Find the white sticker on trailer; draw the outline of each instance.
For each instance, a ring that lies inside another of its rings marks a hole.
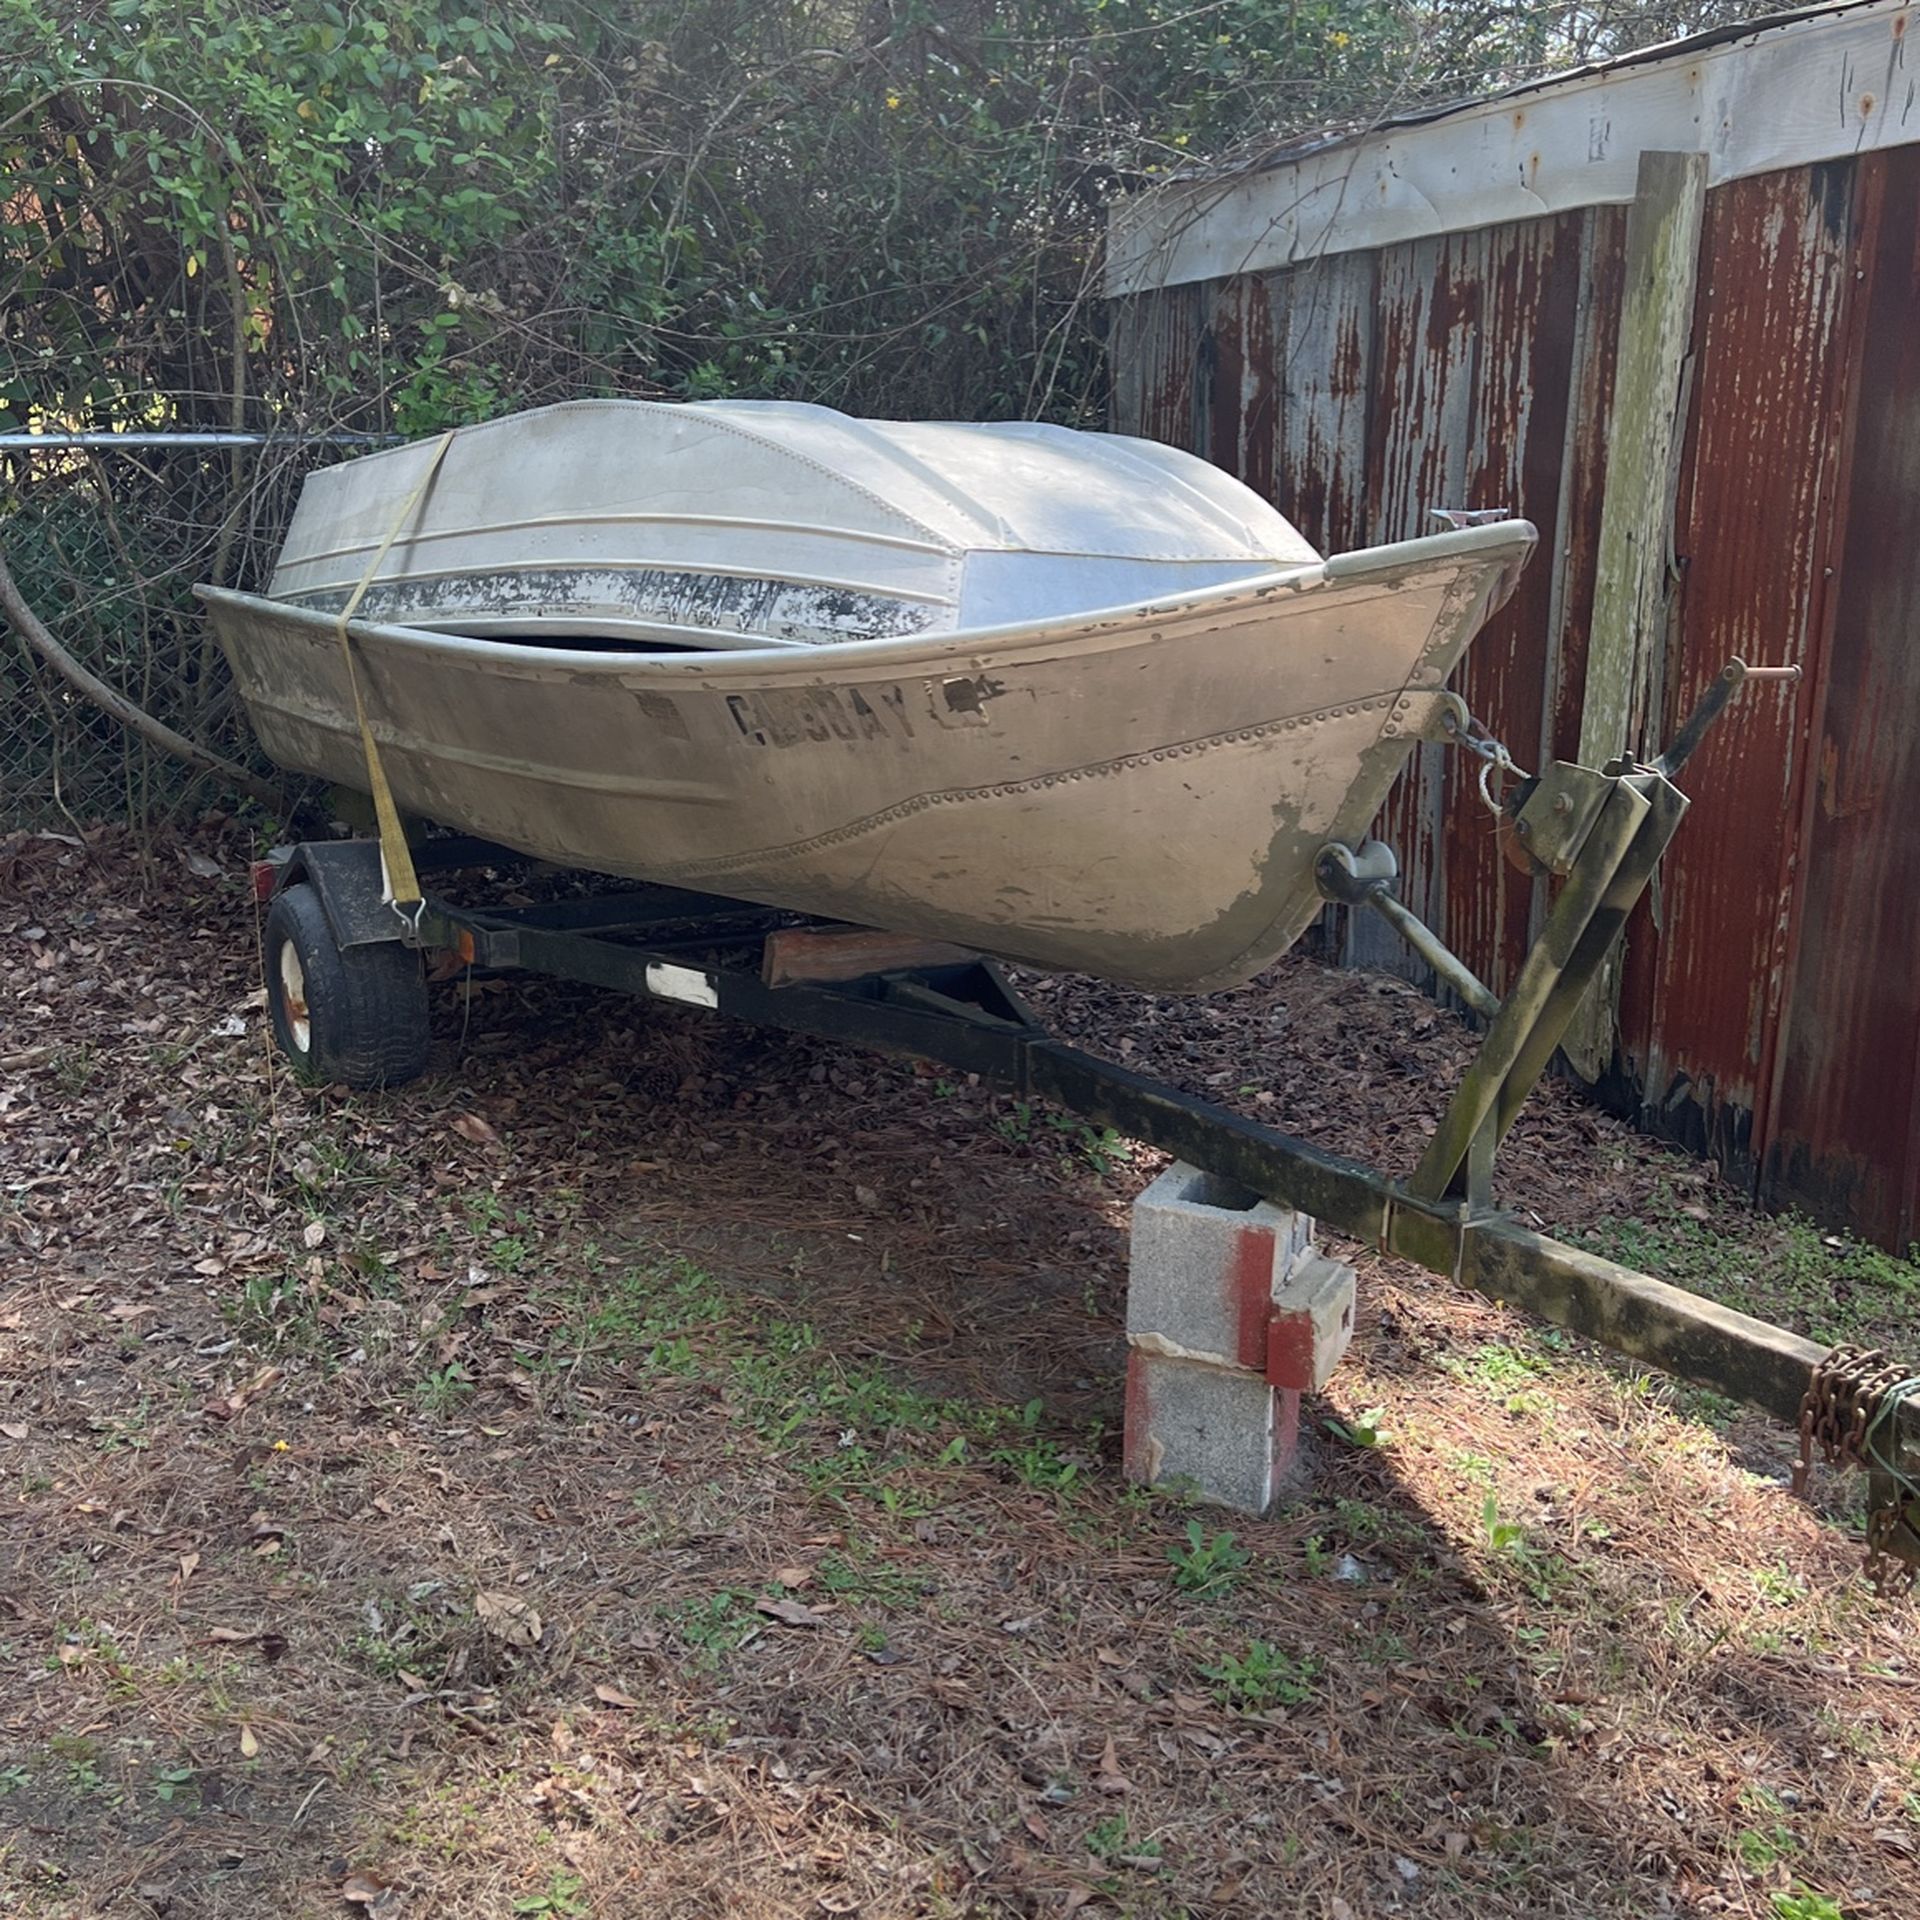
[[[648,964],[645,977],[648,991],[657,996],[700,1006],[718,1008],[717,987],[709,977],[697,970],[666,963]]]

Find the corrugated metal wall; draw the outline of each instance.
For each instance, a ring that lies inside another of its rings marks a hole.
[[[1718,1158],[1761,1195],[1904,1248],[1920,1226],[1920,147],[1729,182],[1707,198],[1675,506],[1668,631],[1643,694],[1657,744],[1728,657],[1805,666],[1800,685],[1750,690],[1687,771],[1693,809],[1627,942],[1615,1063],[1599,1089],[1609,1103]],[[1608,205],[1327,258],[1287,270],[1138,293],[1113,303],[1114,426],[1204,453],[1270,496],[1324,552],[1392,541],[1427,530],[1429,507],[1505,507],[1537,522],[1543,546],[1519,593],[1475,645],[1456,684],[1525,765],[1577,754],[1629,212]],[[1389,802],[1380,831],[1400,852],[1406,899],[1498,990],[1508,981],[1545,909],[1545,891],[1504,862],[1461,757],[1423,746]],[[1405,951],[1368,917],[1329,929],[1345,959],[1411,970]]]

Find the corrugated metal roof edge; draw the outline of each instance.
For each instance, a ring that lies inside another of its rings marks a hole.
[[[1547,138],[1455,156],[1436,192],[1423,192],[1400,166],[1419,163],[1416,147],[1507,118],[1519,132],[1531,113],[1557,121],[1597,86],[1617,95],[1629,87],[1665,99],[1665,110],[1647,114],[1663,135],[1640,146],[1675,147],[1671,94],[1699,94],[1704,55],[1717,70],[1737,61],[1783,81],[1803,102],[1811,96],[1808,53],[1828,54],[1843,87],[1823,95],[1820,114],[1764,114],[1763,138],[1742,151],[1730,125],[1706,126],[1695,111],[1696,147],[1716,161],[1712,182],[1920,140],[1920,85],[1906,75],[1905,40],[1913,0],[1842,0],[1721,27],[1481,95],[1409,111],[1361,129],[1305,137],[1235,164],[1181,174],[1116,204],[1108,219],[1107,296],[1291,265],[1326,254],[1364,250],[1425,234],[1460,231],[1573,207],[1630,200],[1632,168],[1605,167],[1611,128],[1553,157],[1566,177],[1540,179]],[[1353,186],[1370,154],[1385,163],[1357,194]],[[1488,177],[1456,187],[1462,158]],[[1858,59],[1877,44],[1886,54],[1884,73]],[[1513,178],[1496,180],[1489,165],[1510,164]]]

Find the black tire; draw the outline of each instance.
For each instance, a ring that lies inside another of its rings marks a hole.
[[[340,949],[316,890],[303,882],[284,889],[274,898],[266,919],[264,962],[269,1006],[277,1042],[298,1071],[311,1080],[364,1090],[405,1085],[423,1073],[429,1046],[428,995],[419,954],[393,942]]]

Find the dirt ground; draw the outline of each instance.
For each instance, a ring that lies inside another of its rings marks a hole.
[[[1310,1473],[1281,1517],[1254,1524],[1125,1487],[1118,1463],[1126,1206],[1160,1162],[1067,1119],[916,1067],[536,981],[439,986],[432,1077],[390,1097],[297,1087],[267,1048],[244,838],[214,822],[183,841],[24,835],[0,844],[0,1906],[4,1916],[1223,1916],[1746,1915],[1788,1920],[1913,1913],[1920,1880],[1920,1615],[1861,1582],[1854,1489],[1824,1479],[1816,1512],[1785,1492],[1788,1434],[1357,1249],[1363,1311],[1352,1355],[1314,1415]],[[1186,1004],[1062,980],[1033,990],[1067,1033],[1324,1142],[1408,1168],[1465,1052],[1460,1027],[1401,983],[1290,960],[1242,993]],[[1503,1157],[1502,1185],[1544,1224],[1827,1336],[1915,1339],[1916,1269],[1746,1209],[1698,1168],[1548,1088]]]

